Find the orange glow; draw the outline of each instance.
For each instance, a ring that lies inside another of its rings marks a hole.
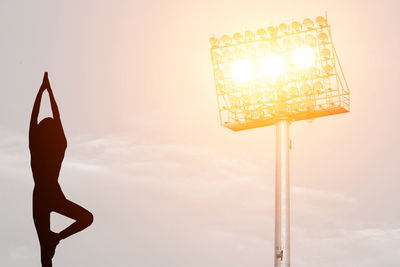
[[[313,49],[309,47],[300,47],[293,52],[293,58],[294,64],[298,67],[303,69],[307,69],[314,65],[315,63],[315,55]]]
[[[254,75],[254,71],[253,67],[249,61],[245,60],[239,60],[234,62],[233,62],[231,66],[231,72],[233,80],[237,82],[245,82],[250,80]]]
[[[263,59],[261,65],[261,69],[264,75],[265,75],[269,77],[274,78],[278,76],[283,74],[285,70],[284,65],[284,60],[282,56],[275,55],[271,55]]]

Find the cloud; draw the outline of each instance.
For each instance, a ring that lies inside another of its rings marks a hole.
[[[28,143],[27,137],[19,132],[14,131],[2,130],[0,133],[0,175],[5,178],[11,177],[17,179],[23,179],[23,176],[30,167],[30,161]]]
[[[106,266],[113,262],[118,265],[161,266],[167,259],[174,263],[174,267],[187,266],[199,267],[228,265],[233,267],[250,266],[263,266],[271,260],[273,248],[274,204],[274,176],[266,177],[263,164],[252,160],[244,154],[227,156],[212,148],[191,146],[180,144],[139,144],[117,136],[93,139],[87,136],[70,139],[60,179],[67,196],[95,213],[95,222],[91,228],[81,234],[86,237],[80,244],[88,254],[102,255],[96,266]],[[308,266],[311,260],[315,265],[332,266],[377,266],[381,263],[391,264],[390,249],[400,245],[400,229],[377,225],[367,228],[363,225],[355,225],[345,220],[347,212],[357,204],[357,200],[340,193],[307,187],[293,186],[292,191],[292,228],[293,252],[292,261],[298,266]],[[1,174],[8,173],[9,179],[19,175],[30,176],[25,136],[11,133],[4,136],[0,155],[4,160]],[[57,258],[58,266],[67,266],[72,263],[68,256],[76,253],[75,266],[83,266],[86,258],[71,241],[66,241]],[[17,246],[7,247],[8,251],[1,262],[25,262],[24,253],[30,260],[38,256]],[[19,218],[22,224],[17,228],[34,230],[31,220]],[[136,251],[135,258],[129,257],[131,250]],[[12,163],[16,167],[24,165],[13,172]],[[36,242],[33,231],[30,242]],[[27,201],[31,192],[24,192]],[[104,247],[104,243],[117,245]],[[9,182],[12,188],[19,187]],[[366,257],[374,252],[374,257]],[[113,259],[108,259],[108,255],[113,255]],[[11,224],[5,227],[16,228]]]
[[[380,228],[370,228],[348,229],[334,230],[336,229],[325,229],[324,234],[317,237],[308,236],[301,232],[295,231],[296,237],[292,245],[295,247],[293,256],[297,266],[309,266],[310,262],[313,262],[313,265],[334,266],[359,266],[372,267],[385,265],[386,266],[396,266],[397,264],[393,257],[396,252],[392,249],[400,246],[400,233],[399,228],[390,228],[383,226]],[[309,254],[309,259],[303,256]],[[306,252],[311,250],[312,253]]]
[[[333,201],[345,203],[349,204],[353,204],[355,203],[355,199],[340,193],[329,192],[315,189],[297,186],[296,186],[292,188],[292,192],[297,196],[295,197],[303,197],[312,198],[314,202],[315,201],[319,201],[323,200],[328,201]]]
[[[105,170],[110,169],[119,173],[128,173],[134,176],[164,177],[168,176],[171,181],[190,179],[203,179],[210,181],[240,179],[243,177],[254,175],[257,171],[257,167],[246,158],[226,158],[222,155],[217,155],[216,151],[211,148],[197,147],[179,144],[143,144],[133,143],[118,137],[110,137],[108,138],[99,138],[94,140],[78,138],[69,142],[70,146],[65,162],[71,161],[67,164],[71,166],[73,161],[75,165],[80,166],[78,162]]]

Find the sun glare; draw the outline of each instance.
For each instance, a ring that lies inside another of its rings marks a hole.
[[[260,59],[259,69],[262,73],[264,75],[271,78],[276,78],[281,75],[285,73],[285,60],[283,55],[271,55]],[[254,77],[255,71],[254,67],[251,62],[247,60],[242,59],[233,62],[230,69],[232,78],[236,82],[243,83],[249,81]],[[316,58],[313,49],[309,47],[303,47],[299,48],[292,52],[291,56],[292,60],[291,60],[298,68],[303,69],[307,69],[315,65]]]
[[[245,60],[239,60],[234,62],[233,62],[231,66],[231,72],[233,80],[237,82],[245,82],[250,80],[254,75],[254,71],[253,67],[249,61]]]
[[[261,69],[264,74],[272,78],[274,78],[284,73],[284,60],[282,56],[272,55],[262,59],[261,65]]]
[[[315,64],[315,55],[313,49],[309,47],[301,47],[294,51],[293,56],[293,60],[295,65],[300,68],[305,69],[309,68]]]

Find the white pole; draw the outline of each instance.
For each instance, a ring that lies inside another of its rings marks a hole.
[[[274,267],[290,267],[290,200],[289,165],[289,158],[290,142],[289,131],[290,121],[286,119],[281,119],[276,121],[276,187],[275,198],[276,196],[275,209],[275,254]]]

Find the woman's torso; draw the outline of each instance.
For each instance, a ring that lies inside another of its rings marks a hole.
[[[66,139],[60,125],[59,127],[56,127],[54,134],[50,136],[42,136],[39,132],[33,133],[30,139],[30,143],[31,165],[33,176],[35,183],[35,187],[47,187],[58,186],[58,178],[67,145]]]

